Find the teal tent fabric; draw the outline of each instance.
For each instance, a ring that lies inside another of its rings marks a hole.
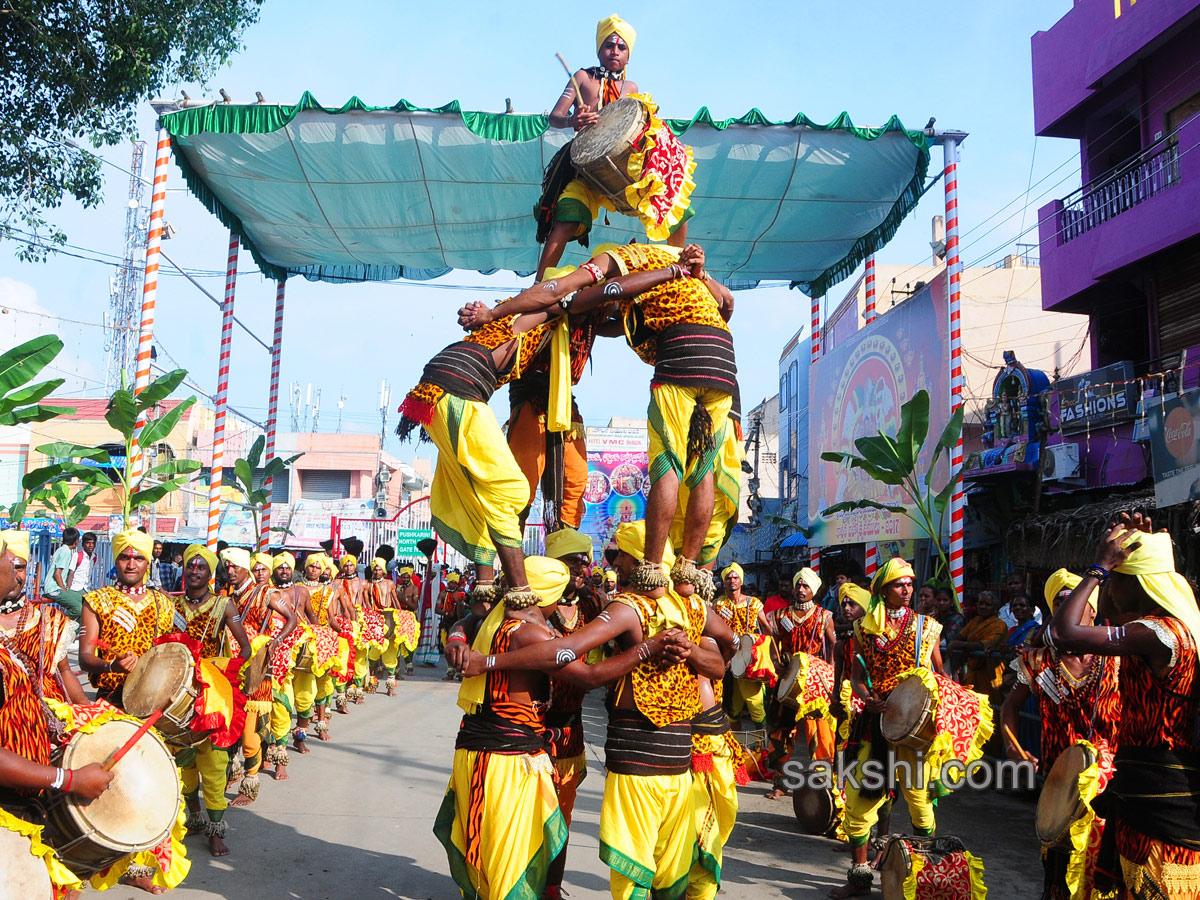
[[[189,189],[227,226],[236,230],[263,273],[276,280],[292,275],[334,282],[436,277],[454,269],[531,273],[539,255],[532,210],[539,197],[543,167],[571,135],[549,127],[546,116],[463,111],[457,101],[431,109],[403,101],[389,107],[369,107],[355,97],[339,108],[325,108],[306,92],[295,106],[215,104],[166,114],[162,119]],[[739,285],[784,280],[816,294],[850,274],[866,255],[884,244],[919,199],[930,158],[928,137],[893,118],[881,128],[858,128],[845,113],[824,126],[800,116],[774,123],[756,109],[737,119],[715,120],[704,107],[693,118],[666,120],[694,151],[696,188],[688,238],[705,246],[709,272]],[[646,240],[636,220],[603,212],[592,232],[591,244]],[[563,261],[585,260],[587,251],[572,243]]]

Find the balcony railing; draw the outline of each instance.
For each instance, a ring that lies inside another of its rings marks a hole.
[[[1062,242],[1066,243],[1086,233],[1178,183],[1180,179],[1178,143],[1172,137],[1124,163],[1111,173],[1064,198],[1060,221]]]

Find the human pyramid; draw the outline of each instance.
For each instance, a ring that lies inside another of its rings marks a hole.
[[[373,559],[365,579],[358,577],[354,555],[341,556],[339,569],[325,553],[309,554],[297,581],[292,553],[272,555],[227,547],[219,557],[197,543],[184,551],[184,594],[171,597],[146,584],[154,542],[136,528],[113,536],[117,583],[85,594],[79,626],[53,605],[25,601],[30,536],[21,530],[0,532],[0,666],[4,690],[0,722],[0,840],[33,850],[12,878],[20,897],[57,897],[88,885],[103,889],[122,881],[156,894],[180,884],[190,869],[182,837],[204,832],[213,856],[228,855],[226,807],[250,805],[260,793],[259,773],[265,760],[277,781],[286,780],[291,750],[307,755],[310,724],[318,741],[330,741],[330,711],[346,713],[382,684],[393,697],[418,644],[417,593],[412,567],[400,566],[398,583],[387,576],[385,558]],[[78,636],[80,663],[96,692],[90,701],[66,657]],[[129,817],[137,819],[141,834],[130,835]],[[238,795],[229,803],[224,794],[236,784]],[[133,748],[137,761],[119,762]],[[226,586],[214,590],[219,571]]]

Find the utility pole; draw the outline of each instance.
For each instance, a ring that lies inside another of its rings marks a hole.
[[[315,392],[312,408],[312,413],[313,419],[311,432],[315,433],[319,431],[319,417],[321,390],[318,386]]]
[[[339,399],[337,403],[338,413],[338,419],[337,432],[338,434],[342,433],[342,416],[345,403],[349,396],[344,393],[344,387],[340,392]]]
[[[298,382],[292,381],[289,388],[290,398],[291,424],[291,431],[297,434],[300,430],[300,386]]]
[[[108,354],[105,384],[106,393],[110,394],[122,386],[122,378],[131,372],[140,318],[140,296],[144,271],[145,244],[147,231],[146,212],[142,205],[145,183],[142,174],[145,142],[134,141],[132,152],[124,237],[124,249],[122,265],[110,282],[110,302],[104,348]]]
[[[379,401],[379,409],[381,417],[381,450],[386,442],[388,409],[390,402],[390,388],[385,378],[381,383]]]

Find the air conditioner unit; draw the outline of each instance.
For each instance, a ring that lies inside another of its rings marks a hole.
[[[1042,478],[1044,482],[1060,481],[1070,479],[1077,479],[1082,477],[1082,470],[1079,457],[1079,443],[1064,443],[1045,447],[1042,457]]]

